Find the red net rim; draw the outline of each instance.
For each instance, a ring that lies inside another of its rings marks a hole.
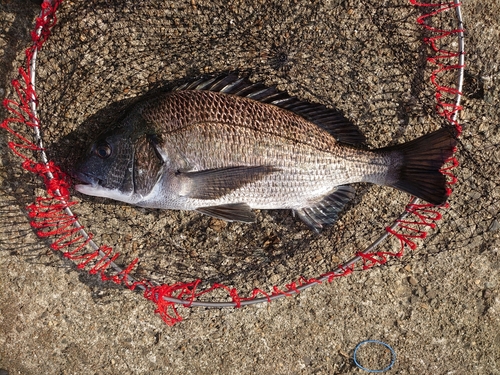
[[[108,246],[95,244],[91,233],[87,232],[71,209],[76,204],[69,195],[70,182],[65,175],[45,154],[40,131],[41,125],[37,115],[38,101],[35,88],[37,54],[50,36],[51,30],[57,21],[56,13],[63,0],[44,0],[32,35],[32,44],[26,51],[25,67],[19,68],[19,79],[13,80],[12,84],[18,100],[5,99],[3,104],[11,116],[1,123],[1,127],[13,135],[14,141],[8,143],[12,152],[22,159],[22,168],[43,178],[47,196],[35,198],[35,202],[27,206],[31,225],[40,237],[52,239],[51,248],[74,262],[78,269],[84,269],[93,275],[98,274],[102,280],[120,284],[132,290],[140,289],[145,298],[155,303],[157,307],[156,311],[169,326],[183,319],[176,306],[236,307],[265,302],[296,294],[310,287],[326,282],[332,282],[335,278],[348,275],[358,268],[364,270],[386,263],[389,258],[403,256],[406,246],[412,250],[417,247],[415,239],[425,239],[428,229],[433,229],[442,217],[440,210],[449,206],[437,207],[412,199],[407,205],[404,212],[370,245],[330,272],[308,279],[301,277],[280,289],[275,285],[270,293],[255,288],[249,297],[241,297],[237,290],[221,284],[214,284],[206,290],[198,290],[201,280],[158,285],[146,280],[137,281],[130,275],[139,260],[135,259],[125,267],[121,268],[115,262],[119,254]],[[461,3],[457,0],[442,4],[421,3],[415,0],[409,0],[410,5],[427,9],[415,21],[431,35],[423,40],[435,53],[427,60],[436,67],[429,78],[435,89],[436,113],[444,118],[461,133],[461,127],[458,120],[464,70],[464,34],[461,11]],[[428,20],[448,11],[455,11],[458,28],[451,30],[442,30],[429,26]],[[198,299],[203,295],[221,289],[226,291],[231,301],[209,302]],[[399,252],[385,252],[376,250],[390,236],[394,236],[400,243]],[[458,38],[458,52],[438,48],[439,40],[451,36]],[[440,84],[440,73],[455,70],[457,79],[456,88]],[[449,177],[449,186],[457,181],[451,170],[459,165],[457,159],[452,157],[442,172]],[[33,137],[32,141],[11,128],[14,123],[29,126]],[[35,151],[39,156],[38,162],[26,155],[26,151]],[[455,65],[448,62],[458,59]],[[456,100],[450,101],[449,96],[454,96]]]

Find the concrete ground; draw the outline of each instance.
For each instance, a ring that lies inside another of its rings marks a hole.
[[[369,339],[383,340],[394,348],[398,359],[389,374],[500,374],[500,236],[499,197],[500,52],[498,48],[500,3],[471,0],[463,4],[466,33],[467,66],[461,122],[464,129],[456,155],[462,166],[455,170],[458,180],[442,218],[413,252],[407,249],[403,258],[317,286],[294,297],[238,309],[179,308],[183,321],[169,328],[154,311],[155,306],[137,293],[97,280],[49,249],[48,241],[37,237],[29,224],[25,207],[44,191],[42,182],[19,168],[19,160],[8,151],[6,132],[0,132],[0,374],[362,374],[351,359],[357,343]],[[196,0],[181,2],[148,0],[140,4],[120,1],[64,2],[58,14],[59,22],[39,57],[37,85],[44,136],[49,156],[67,169],[96,132],[121,112],[109,105],[123,103],[159,84],[206,73],[239,70],[255,81],[264,81],[301,98],[340,108],[366,135],[371,148],[400,143],[442,126],[443,122],[435,115],[434,88],[428,81],[432,66],[425,61],[431,51],[419,41],[428,35],[414,21],[424,11],[404,1],[388,1],[381,5],[366,1],[238,1]],[[258,212],[256,224],[226,223],[193,213],[146,210],[75,194],[77,215],[98,241],[121,251],[123,265],[138,256],[142,260],[136,274],[169,283],[196,279],[227,284],[246,294],[255,287],[283,286],[301,275],[311,278],[330,270],[357,250],[365,248],[404,208],[409,196],[387,188],[357,186],[358,195],[337,224],[317,237],[287,211]],[[0,0],[0,98],[14,98],[8,82],[16,76],[39,7],[36,1]],[[387,351],[374,345],[360,348],[359,358],[367,367],[380,368],[390,361]],[[446,13],[433,19],[433,26],[454,28],[454,15]],[[398,251],[400,242],[392,240],[383,245],[385,250]],[[456,40],[444,38],[443,47],[456,49]],[[453,72],[441,79],[455,83]]]

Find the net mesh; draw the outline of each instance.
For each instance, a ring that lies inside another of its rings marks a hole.
[[[12,86],[11,98],[4,102],[11,116],[1,124],[11,135],[10,148],[23,162],[22,180],[41,175],[46,187],[27,208],[32,224],[39,236],[48,239],[51,247],[91,274],[98,274],[104,280],[143,290],[144,296],[157,304],[159,313],[169,325],[181,318],[172,297],[183,300],[186,306],[227,300],[233,306],[295,293],[303,288],[401,257],[406,249],[415,249],[427,236],[428,253],[445,250],[435,235],[446,229],[467,236],[458,217],[445,227],[441,217],[461,214],[415,201],[393,189],[357,184],[357,196],[341,219],[318,237],[286,211],[262,211],[254,224],[228,223],[191,212],[147,210],[107,200],[72,195],[71,182],[63,172],[77,160],[93,135],[113,123],[136,96],[191,76],[237,70],[254,81],[261,81],[302,98],[341,109],[365,133],[371,148],[404,142],[451,123],[460,130],[457,120],[458,71],[461,67],[458,38],[461,27],[454,12],[456,3],[424,4],[413,1],[362,2],[285,2],[294,9],[292,20],[282,1],[252,2],[194,1],[185,4],[150,0],[138,3],[116,1],[44,2],[33,35],[34,45],[27,52],[27,59]],[[470,183],[477,162],[466,150],[482,138],[465,137],[462,176]],[[457,181],[450,170],[458,164],[455,158],[444,167],[451,186]],[[33,86],[33,53],[43,47],[36,59],[36,93]],[[483,210],[499,212],[497,199]],[[493,148],[486,150],[493,161],[498,159],[498,151]],[[43,147],[47,160],[39,155]],[[40,131],[43,145],[36,138]],[[383,242],[372,246],[383,235]]]

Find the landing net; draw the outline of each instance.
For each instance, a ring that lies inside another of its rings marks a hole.
[[[186,3],[150,0],[141,2],[105,1],[66,2],[45,0],[32,34],[33,44],[27,49],[8,98],[3,102],[10,116],[0,125],[11,135],[8,145],[25,172],[20,178],[37,175],[44,184],[27,208],[32,227],[58,254],[74,263],[81,271],[140,292],[157,305],[157,311],[169,326],[182,319],[178,306],[236,307],[274,300],[341,277],[401,258],[408,249],[414,250],[438,229],[449,205],[437,208],[389,188],[358,185],[356,199],[337,223],[317,236],[285,211],[259,212],[256,224],[227,223],[191,212],[147,210],[101,199],[75,195],[71,181],[64,172],[75,162],[94,135],[115,121],[133,98],[150,90],[189,77],[235,70],[293,95],[342,110],[362,130],[373,148],[407,141],[438,128],[451,125],[461,132],[458,120],[464,72],[464,49],[460,2],[420,3],[416,1],[356,2],[290,2],[276,1],[236,3],[229,7],[225,1],[192,1]],[[459,164],[453,157],[444,168],[451,190],[456,180],[451,170]]]

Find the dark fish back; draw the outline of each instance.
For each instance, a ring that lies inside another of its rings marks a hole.
[[[169,132],[190,124],[201,122],[217,122],[246,127],[255,131],[262,131],[274,136],[283,136],[298,142],[303,142],[323,150],[331,149],[333,142],[323,131],[329,132],[338,142],[359,146],[365,142],[365,138],[356,126],[344,117],[340,111],[327,108],[323,105],[305,102],[278,90],[274,87],[267,87],[260,83],[252,84],[241,78],[231,75],[196,81],[146,103],[143,108],[143,116],[157,126],[160,132]]]
[[[264,103],[271,104],[295,113],[301,116],[327,131],[335,137],[337,141],[353,145],[364,145],[365,141],[365,137],[356,125],[351,122],[338,110],[328,108],[322,104],[303,101],[282,91],[277,90],[275,86],[269,87],[259,82],[255,83],[251,83],[244,79],[232,74],[208,78],[202,78],[190,83],[178,87],[175,91],[193,90],[218,92],[247,98]]]

